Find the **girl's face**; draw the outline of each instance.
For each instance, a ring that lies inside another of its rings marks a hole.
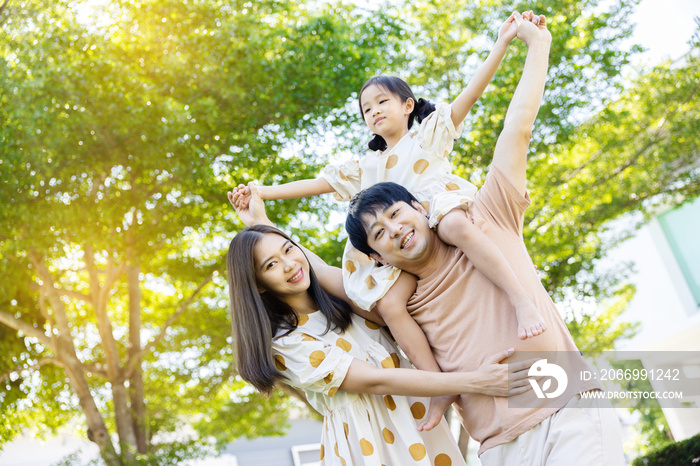
[[[271,292],[283,301],[295,295],[306,293],[310,285],[309,264],[301,249],[285,238],[277,234],[267,233],[256,243],[254,251],[256,280],[260,292]]]
[[[410,98],[403,102],[399,96],[379,86],[373,84],[364,89],[360,97],[360,100],[364,121],[372,132],[381,136],[390,136],[397,133],[402,134],[408,130],[408,118],[414,107],[414,101]]]

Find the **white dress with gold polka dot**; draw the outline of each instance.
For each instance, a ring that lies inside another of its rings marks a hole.
[[[354,358],[367,362],[377,367],[392,368],[396,367],[411,368],[410,364],[402,357],[387,332],[373,323],[353,314],[351,326],[343,333],[332,329],[324,334],[327,321],[321,312],[300,316],[299,326],[289,334],[276,337],[273,341],[273,350],[276,366],[286,378],[285,383],[304,391],[310,404],[324,417],[320,459],[322,465],[373,465],[431,465],[444,466],[465,464],[445,420],[429,432],[418,432],[417,425],[427,414],[429,398],[349,393],[338,391]]]
[[[325,166],[320,175],[329,182],[335,191],[334,196],[338,201],[348,201],[358,192],[380,182],[394,181],[409,190],[428,211],[430,228],[435,227],[444,215],[455,208],[468,209],[477,190],[473,184],[453,174],[449,157],[455,139],[461,134],[462,126],[455,128],[451,118],[451,105],[440,102],[431,114],[419,124],[414,124],[407,134],[390,150],[371,153],[360,159],[339,164]],[[348,240],[343,257],[343,277],[346,293],[360,308],[368,310],[383,297],[399,276],[399,271],[392,266],[383,266],[354,248]]]

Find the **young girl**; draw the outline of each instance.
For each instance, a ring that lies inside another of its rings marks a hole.
[[[321,453],[321,463],[342,465],[465,464],[445,420],[429,419],[429,400],[421,397],[447,395],[470,391],[499,396],[514,395],[527,390],[527,363],[510,364],[510,391],[505,388],[509,381],[505,365],[496,363],[512,354],[512,350],[491,357],[477,371],[469,373],[429,373],[412,369],[407,361],[401,357],[388,334],[377,325],[350,312],[351,305],[342,291],[341,270],[326,265],[313,255],[314,264],[324,264],[317,276],[303,251],[286,235],[272,226],[259,223],[238,233],[231,242],[227,258],[228,280],[238,373],[261,392],[271,392],[278,380],[303,390],[312,406],[324,416]],[[268,223],[259,197],[251,203],[264,214],[253,214],[237,205],[237,210],[246,224],[256,223],[256,216]],[[322,285],[340,292],[339,299],[324,292]],[[438,424],[429,431],[427,423]]]
[[[517,30],[513,15],[501,27],[496,45],[467,87],[451,105],[440,104],[436,107],[423,99],[417,100],[408,85],[398,78],[378,76],[372,78],[363,85],[359,95],[360,110],[366,124],[375,135],[368,147],[374,151],[358,161],[324,167],[319,179],[298,181],[278,186],[260,186],[262,199],[282,199],[302,197],[332,192],[338,200],[348,200],[359,191],[379,182],[392,181],[403,185],[421,202],[429,213],[430,223],[444,242],[462,249],[479,271],[507,293],[518,320],[520,338],[525,339],[538,335],[546,330],[545,323],[500,251],[471,220],[468,210],[476,190],[475,186],[451,173],[452,168],[448,158],[453,146],[453,140],[461,134],[462,122],[493,76]],[[374,305],[413,364],[420,369],[438,370],[425,336],[406,310],[406,303],[415,289],[415,278],[392,267],[378,264],[375,260],[353,248],[348,241],[343,258],[343,278],[346,291],[355,304],[368,311]],[[536,21],[531,11],[522,16],[527,20]],[[249,195],[244,187],[242,195]],[[404,238],[408,245],[412,238]]]

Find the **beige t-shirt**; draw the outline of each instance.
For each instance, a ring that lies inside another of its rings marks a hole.
[[[497,168],[491,167],[483,187],[479,190],[471,207],[471,213],[476,224],[500,249],[525,289],[533,298],[547,325],[547,331],[534,338],[520,340],[517,335],[517,319],[505,293],[479,272],[458,248],[446,246],[438,250],[440,267],[429,276],[419,279],[416,292],[408,303],[408,310],[424,331],[439,365],[444,372],[471,371],[479,367],[487,357],[512,347],[516,349],[516,356],[523,351],[579,352],[553,302],[538,278],[522,238],[523,214],[530,202],[527,194],[523,197]],[[569,380],[567,391],[558,400],[546,400],[547,408],[508,408],[509,398],[472,394],[462,395],[458,403],[458,411],[469,434],[482,444],[479,453],[500,444],[509,442],[556,412],[576,393],[599,388],[597,382],[584,383],[579,380]],[[580,358],[581,369],[585,368],[585,362]],[[578,365],[579,354],[575,353]]]

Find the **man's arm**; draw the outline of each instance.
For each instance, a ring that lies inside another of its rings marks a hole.
[[[514,13],[516,22],[518,26],[518,37],[528,45],[528,51],[522,75],[506,114],[504,128],[499,137],[494,152],[493,165],[497,167],[508,179],[519,192],[524,195],[526,191],[526,158],[534,121],[537,115],[544,90],[547,72],[549,51],[551,43],[551,35],[546,27],[546,21],[543,15],[539,15],[539,24],[529,21],[524,21],[518,13]]]

